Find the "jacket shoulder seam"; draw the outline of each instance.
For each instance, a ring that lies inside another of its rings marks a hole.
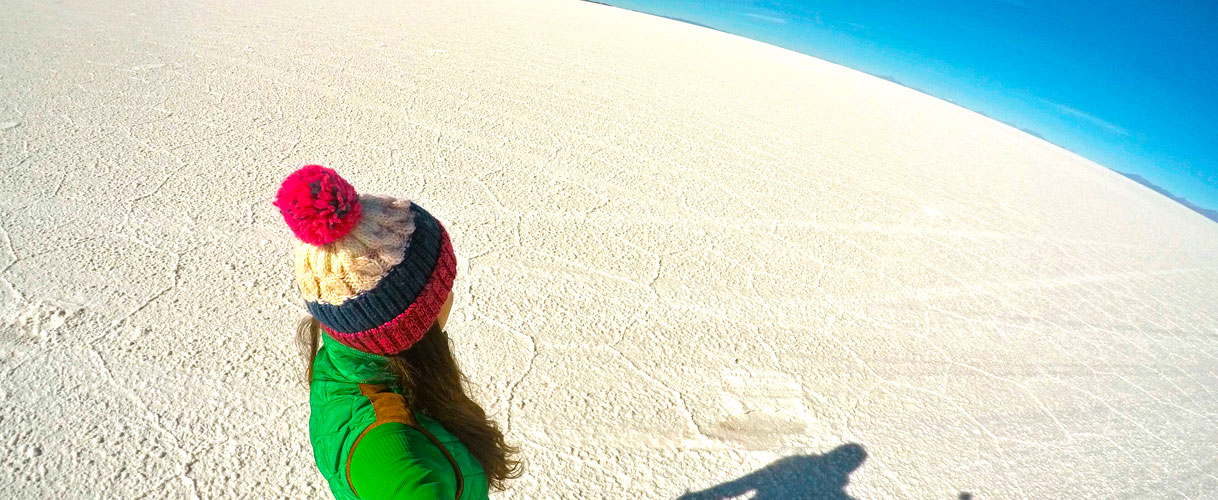
[[[358,496],[350,474],[351,462],[357,447],[362,439],[373,429],[384,424],[394,422],[413,426],[416,421],[413,415],[406,406],[404,398],[400,395],[389,391],[386,385],[380,384],[366,384],[362,383],[358,385],[361,394],[369,399],[373,407],[375,420],[362,431],[353,443],[348,453],[346,463],[346,476],[349,487],[354,495]]]

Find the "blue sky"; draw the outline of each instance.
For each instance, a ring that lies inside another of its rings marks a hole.
[[[1218,29],[1218,2],[1154,1],[1123,1],[1119,2],[1011,0],[991,1],[858,1],[600,0],[623,8],[683,19],[802,52],[876,75],[887,76],[909,86],[1028,130],[1110,168],[1138,174],[1205,208],[1218,208]]]

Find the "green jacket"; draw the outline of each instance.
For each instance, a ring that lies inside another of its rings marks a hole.
[[[434,419],[406,408],[404,398],[395,391],[395,377],[386,370],[388,361],[385,357],[361,352],[341,344],[323,333],[324,342],[314,361],[310,395],[310,438],[316,463],[337,500],[487,500],[488,486],[483,468],[459,440]]]

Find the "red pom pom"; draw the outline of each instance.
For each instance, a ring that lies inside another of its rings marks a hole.
[[[332,169],[317,165],[306,165],[288,176],[279,188],[274,205],[279,208],[285,220],[296,236],[304,242],[319,246],[338,240],[351,231],[362,217],[362,209],[355,189]]]

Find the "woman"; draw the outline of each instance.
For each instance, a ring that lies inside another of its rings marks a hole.
[[[295,247],[295,280],[311,314],[298,324],[298,336],[309,357],[310,403],[310,436],[316,463],[337,499],[465,499],[486,499],[490,488],[503,489],[505,480],[520,476],[520,465],[496,424],[466,395],[463,377],[450,350],[444,327],[453,300],[454,254],[445,228],[424,209],[404,199],[359,194],[332,169],[310,164],[289,175],[281,185],[274,202],[299,240]]]

